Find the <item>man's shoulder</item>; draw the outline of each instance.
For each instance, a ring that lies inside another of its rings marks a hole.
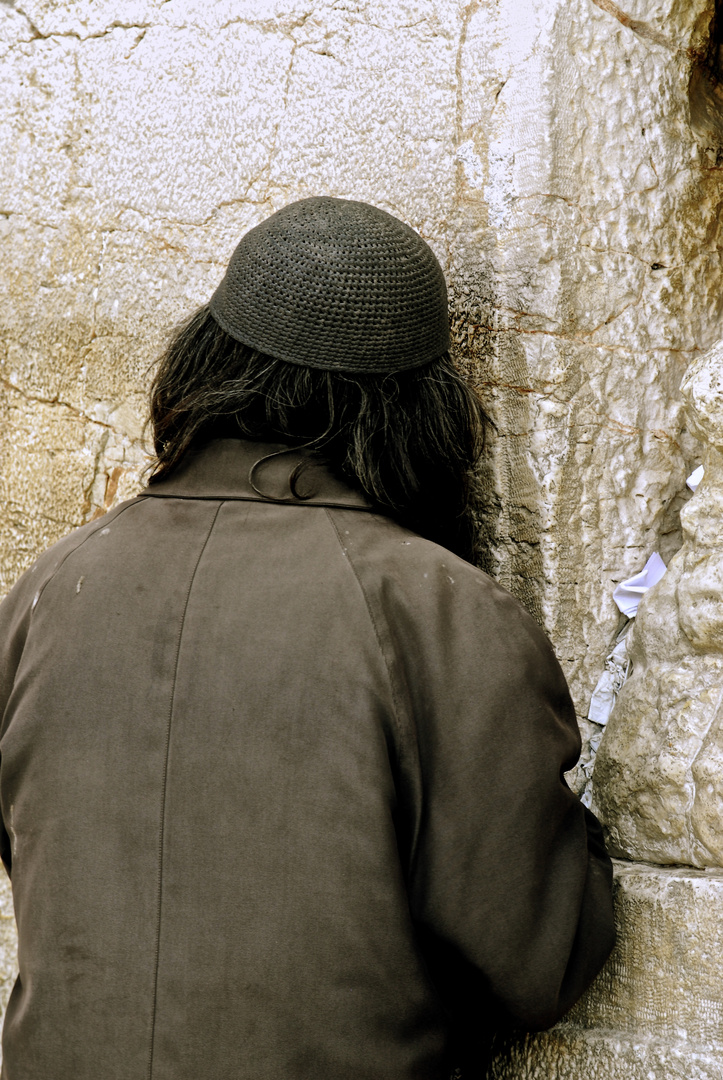
[[[495,589],[501,588],[485,572],[441,545],[413,531],[386,515],[371,512],[357,513],[340,507],[328,509],[337,532],[344,553],[356,560],[378,567],[380,572],[391,571],[416,575],[421,568],[423,574],[453,567],[465,579],[474,580],[484,587]]]
[[[67,559],[90,538],[107,527],[109,523],[130,506],[142,500],[132,499],[121,504],[100,517],[74,529],[58,540],[42,553],[35,560],[23,573],[12,588],[3,602],[5,605],[14,598],[20,598],[28,594],[34,597],[40,593],[48,582]]]
[[[422,619],[453,620],[473,633],[492,632],[504,627],[504,636],[517,649],[525,642],[534,649],[549,650],[549,643],[544,632],[516,597],[484,571],[440,545],[413,532],[389,518],[380,515],[333,512],[333,517],[342,548],[357,574],[364,589],[374,594],[386,609],[404,607],[413,618],[415,613]]]
[[[364,515],[367,521],[355,523],[347,521],[339,534],[366,598],[378,635],[393,670],[404,671],[399,684],[408,687],[422,713],[456,718],[464,726],[482,724],[482,714],[499,718],[514,706],[517,718],[535,711],[540,702],[552,703],[577,738],[567,684],[546,633],[515,596],[484,572],[446,549],[383,518]],[[514,732],[517,719],[506,730]]]

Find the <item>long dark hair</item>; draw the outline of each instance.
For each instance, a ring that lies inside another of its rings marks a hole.
[[[483,449],[487,418],[480,401],[446,354],[420,368],[384,376],[321,370],[276,360],[234,340],[216,323],[206,304],[176,330],[159,362],[151,389],[150,422],[156,458],[151,466],[150,484],[169,474],[193,444],[216,437],[231,436],[308,446],[322,455],[336,473],[362,490],[376,506],[408,527],[472,560],[476,533],[474,518],[477,500],[474,470]]]

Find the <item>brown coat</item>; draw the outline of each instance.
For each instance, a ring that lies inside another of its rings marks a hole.
[[[533,1027],[555,1022],[593,978],[612,946],[610,868],[595,821],[560,780],[579,752],[579,735],[565,682],[545,636],[511,596],[477,569],[369,509],[361,496],[315,465],[299,481],[315,490],[307,501],[291,498],[287,480],[295,455],[270,458],[248,476],[254,460],[278,448],[222,439],[191,456],[175,475],[56,544],[26,573],[0,608],[0,799],[20,940],[20,971],[3,1034],[5,1080],[441,1080],[451,1070],[450,1017],[481,1033],[495,1016]]]

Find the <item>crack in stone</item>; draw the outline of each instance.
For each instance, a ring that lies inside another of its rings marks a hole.
[[[21,504],[11,500],[8,504],[8,515],[13,514],[22,518],[31,523],[37,520],[43,521],[58,525],[64,525],[70,528],[77,528],[79,524],[78,520],[73,520],[62,518],[57,518],[36,509],[33,510],[32,514]],[[37,556],[35,554],[30,557],[34,561]]]
[[[5,377],[0,376],[0,384],[7,390],[13,391],[26,401],[35,404],[42,404],[66,409],[75,417],[88,423],[93,424],[112,432],[120,438],[129,440],[132,444],[141,445],[139,440],[135,439],[127,433],[104,421],[92,417],[76,406],[61,400],[57,397],[49,398],[29,393]]]
[[[618,319],[629,309],[639,307],[642,301],[646,285],[646,279],[643,275],[637,296],[622,307],[612,313],[602,322],[597,324],[590,329],[570,340],[583,340],[591,337]],[[525,318],[547,318],[537,313],[512,308],[500,307],[498,310],[516,319]],[[524,330],[519,327],[506,327],[501,329],[531,333],[551,333],[554,337],[554,332],[539,330]],[[588,344],[595,344],[591,340]],[[602,347],[606,347],[603,343]]]
[[[43,33],[26,12],[15,3],[14,10],[26,20],[33,34],[32,38],[22,43],[29,43],[35,40],[49,40],[55,38],[73,38],[79,41],[102,38],[111,34],[117,29],[134,29],[146,31],[154,24],[149,23],[141,24],[125,24],[118,20],[114,20],[105,30],[83,36],[75,31],[56,31],[48,33]]]
[[[628,425],[614,419],[613,417],[607,416],[603,420],[597,421],[590,420],[573,426],[592,427],[598,427],[603,428],[626,435],[644,435],[649,434],[662,441],[666,441],[672,443],[678,450],[682,450],[676,439],[662,429],[651,429]],[[637,548],[638,545],[631,545]]]
[[[128,60],[131,54],[141,43],[144,39],[147,33],[147,29],[143,28],[140,33],[136,38],[133,44],[125,55],[124,59]]]
[[[484,323],[468,323],[473,330],[480,330],[492,334],[502,334],[541,335],[574,344],[582,345],[606,351],[613,351],[635,356],[639,355],[639,350],[616,344],[589,340],[587,336],[596,332],[602,327],[597,327],[583,335],[572,335],[546,330],[525,328],[517,326],[503,327],[494,326]],[[696,346],[686,349],[662,345],[647,345],[646,351],[685,355],[699,355],[701,350]]]
[[[679,46],[671,39],[642,20],[635,19],[624,11],[612,0],[591,0],[599,9],[613,16],[624,26],[640,37],[653,42],[671,51],[684,54],[691,58],[695,55],[693,50]]]
[[[222,31],[233,25],[245,25],[264,32],[280,34],[293,39],[293,31],[299,29],[314,13],[314,9],[300,16],[294,21],[288,24],[272,19],[265,19],[255,20],[237,16],[220,25],[218,31]]]
[[[272,20],[254,20],[239,16],[233,18],[222,24],[218,27],[218,31],[222,32],[235,25],[241,25],[250,27],[264,33],[277,34],[281,33],[287,35],[288,33],[277,23]]]
[[[272,21],[255,21],[237,17],[222,25],[219,29],[223,30],[234,24],[244,24],[266,32],[281,33],[291,41],[292,45],[284,83],[280,113],[273,127],[269,152],[266,162],[256,175],[251,178],[243,192],[235,198],[219,203],[199,225],[204,226],[214,218],[220,209],[238,204],[253,205],[264,205],[268,200],[268,193],[261,199],[250,199],[249,195],[253,188],[265,178],[268,186],[273,161],[278,149],[278,136],[280,127],[288,108],[288,103],[295,59],[298,49],[303,46],[294,36],[294,32],[302,28],[315,12],[311,10],[302,15],[287,27],[282,26]]]
[[[553,391],[553,388],[548,389],[538,388],[496,380],[483,380],[475,379],[475,386],[480,388],[489,389],[500,389],[509,390],[521,396],[526,396],[530,395],[541,400],[551,400],[563,405],[568,405],[566,399],[558,397]],[[510,433],[500,432],[498,437],[505,437]]]
[[[619,255],[637,262],[646,268],[671,270],[676,269],[683,269],[679,266],[664,266],[661,264],[651,264],[649,256],[645,257],[628,250],[611,247],[598,247],[591,243],[580,242],[580,247],[593,252],[603,255]]]
[[[454,131],[453,143],[455,154],[454,209],[458,212],[463,200],[463,186],[464,164],[456,152],[464,141],[462,127],[464,106],[463,97],[463,53],[470,21],[483,0],[469,0],[462,12],[460,32],[455,59],[454,76],[455,80]],[[445,269],[449,271],[453,261],[451,238],[448,234],[447,241],[447,253]]]
[[[91,316],[90,335],[87,344],[82,348],[89,349],[93,341],[97,338],[96,329],[96,321],[98,304],[99,290],[104,263],[105,255],[109,239],[111,232],[115,230],[101,232],[102,238],[101,249],[96,270],[96,284],[93,289],[92,295],[93,301],[93,306]]]
[[[9,221],[11,217],[17,217],[28,223],[28,224],[40,229],[51,229],[58,232],[61,227],[52,223],[34,219],[25,214],[21,211],[0,211],[0,217]]]
[[[84,498],[81,510],[82,521],[86,522],[92,506],[92,495],[96,480],[101,470],[102,464],[102,458],[107,447],[110,436],[110,432],[106,429],[101,436],[95,455],[91,479],[84,491]]]
[[[391,26],[383,26],[370,21],[367,25],[387,33],[391,33],[397,30],[415,28],[429,21],[427,18],[423,18],[415,22],[408,24],[395,24]]]
[[[314,13],[313,9],[294,22],[288,31],[284,31],[285,36],[289,37],[292,42],[292,47],[285,79],[281,109],[278,119],[274,125],[271,140],[271,146],[266,164],[257,177],[248,185],[243,197],[244,198],[256,183],[266,174],[267,184],[270,176],[273,160],[278,150],[278,136],[280,127],[288,109],[289,95],[291,85],[296,54],[301,45],[293,35],[293,31],[303,28],[307,21]]]
[[[463,141],[462,121],[464,105],[463,96],[463,76],[462,65],[464,48],[471,19],[480,5],[481,0],[470,0],[463,10],[458,46],[455,61],[455,137],[454,144],[456,150]],[[461,196],[461,178],[462,162],[458,161],[456,167],[458,201]]]

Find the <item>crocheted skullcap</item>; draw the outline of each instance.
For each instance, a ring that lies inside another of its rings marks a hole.
[[[312,197],[290,204],[247,232],[235,249],[225,275],[210,302],[211,313],[220,326],[235,339],[277,359],[308,367],[351,372],[387,373],[418,367],[442,355],[450,347],[446,283],[440,265],[430,248],[413,229],[386,212],[362,202],[325,197]]]

